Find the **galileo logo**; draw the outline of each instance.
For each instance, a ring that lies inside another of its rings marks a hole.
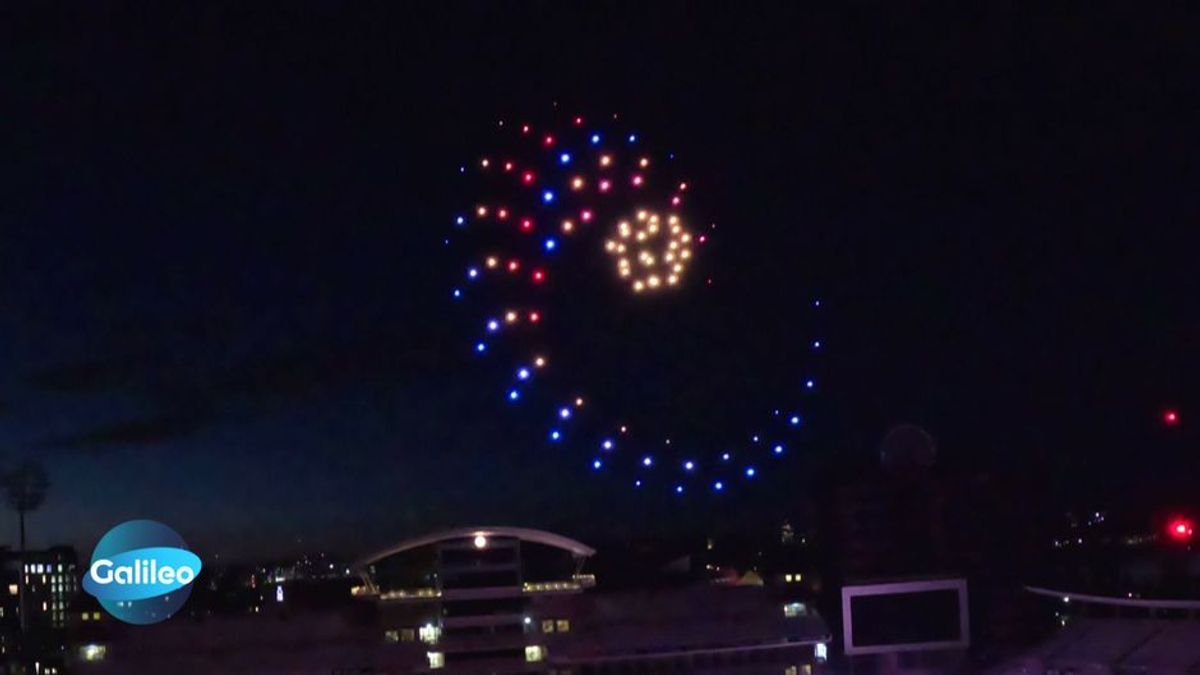
[[[201,570],[201,560],[187,548],[184,540],[172,529],[158,522],[149,520],[134,520],[118,525],[105,534],[94,550],[88,570],[82,582],[84,590],[98,599],[101,605],[114,617],[127,623],[143,625],[161,622],[175,614],[190,596],[192,583]]]

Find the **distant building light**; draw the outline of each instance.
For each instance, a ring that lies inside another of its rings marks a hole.
[[[278,586],[277,585],[275,597],[277,603],[281,603],[284,602],[284,589],[282,585]]]
[[[88,662],[95,662],[104,660],[107,652],[106,645],[96,644],[84,644],[79,649],[79,655],[82,660]]]
[[[476,549],[485,549],[488,545],[488,541],[487,537],[481,534],[475,536],[473,540],[473,544]]]
[[[429,663],[429,667],[431,670],[444,668],[445,664],[445,660],[444,653],[440,652],[427,652],[427,656]]]
[[[545,650],[543,646],[536,645],[525,646],[525,658],[526,662],[540,662],[544,660],[545,656]]]
[[[828,645],[823,642],[819,642],[814,647],[814,658],[819,662],[823,662],[827,660],[828,656]]]

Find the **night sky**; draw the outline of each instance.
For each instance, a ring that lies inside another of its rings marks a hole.
[[[46,504],[30,521],[32,546],[71,542],[87,552],[108,527],[131,517],[152,517],[174,526],[197,550],[239,557],[332,547],[350,554],[440,525],[501,521],[552,527],[577,535],[704,521],[713,514],[785,514],[834,468],[870,463],[883,432],[899,422],[921,423],[937,438],[944,466],[1020,475],[1049,506],[1193,503],[1200,478],[1200,359],[1197,20],[1184,14],[1131,15],[1135,7],[1025,10],[922,6],[902,13],[867,4],[828,10],[788,4],[549,3],[259,6],[7,8],[0,116],[0,444],[5,462],[35,455],[45,463],[54,485]],[[721,229],[703,263],[716,283],[691,289],[634,326],[615,321],[601,292],[578,298],[579,328],[565,333],[582,375],[611,388],[614,373],[650,372],[624,381],[631,400],[659,387],[698,392],[661,424],[675,431],[746,426],[711,405],[784,398],[805,337],[819,332],[828,345],[806,456],[779,466],[757,495],[651,503],[543,446],[542,427],[498,400],[503,387],[476,367],[467,352],[473,338],[447,297],[459,264],[441,244],[450,216],[464,199],[456,168],[486,149],[496,121],[616,112],[680,157],[699,193],[693,206]],[[645,371],[604,346],[658,343],[684,335],[672,363]],[[828,306],[817,327],[805,307],[815,295]],[[15,517],[4,519],[0,537],[15,540]],[[1181,414],[1173,429],[1159,422],[1167,407]]]

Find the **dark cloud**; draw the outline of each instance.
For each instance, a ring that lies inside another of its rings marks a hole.
[[[101,451],[130,446],[146,446],[166,443],[193,435],[204,426],[205,420],[199,417],[175,417],[166,416],[125,421],[77,433],[56,437],[43,442],[41,447],[58,449],[88,451]]]
[[[36,371],[26,376],[25,381],[28,386],[48,392],[75,393],[85,393],[101,391],[110,391],[131,386],[139,378],[134,365],[124,361],[110,360],[96,360],[92,361],[58,365]]]

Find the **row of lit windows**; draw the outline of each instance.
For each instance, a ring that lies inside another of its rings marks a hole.
[[[386,630],[384,635],[385,641],[390,643],[401,642],[412,642],[418,639],[422,642],[431,645],[435,644],[439,641],[441,634],[441,627],[428,623],[418,628],[406,628]]]
[[[545,647],[538,645],[525,646],[525,662],[534,663],[544,661],[546,657],[546,651]],[[445,667],[445,656],[443,652],[427,652],[427,657],[430,669],[440,669]]]
[[[546,619],[541,622],[542,633],[568,633],[571,629],[570,621],[566,619]]]
[[[93,621],[97,621],[101,620],[101,614],[98,610],[93,612],[81,612],[81,620],[86,622],[90,620]]]
[[[784,581],[787,583],[800,583],[803,579],[803,575],[800,573],[796,573],[792,574],[790,573],[784,575]]]
[[[65,566],[61,562],[56,566],[53,564],[31,563],[24,566],[24,572],[31,574],[50,574],[55,572],[62,573],[65,571],[69,572],[75,570],[75,564],[70,564]]]

